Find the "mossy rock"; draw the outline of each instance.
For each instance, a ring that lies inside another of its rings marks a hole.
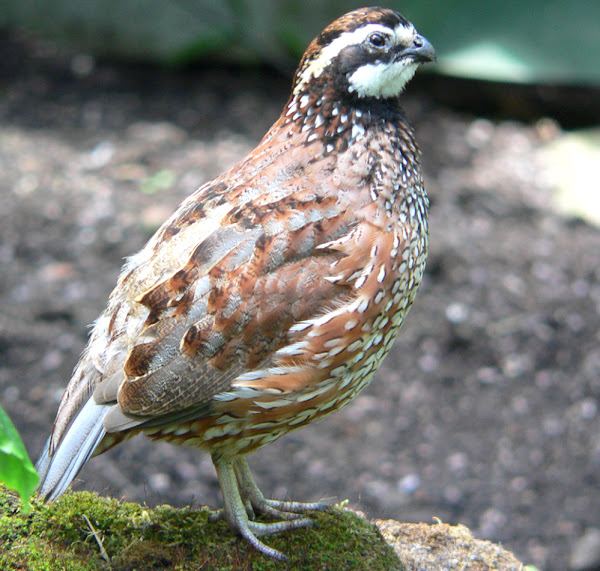
[[[122,502],[87,492],[69,492],[47,506],[33,499],[31,512],[23,515],[17,495],[0,488],[0,570],[52,571],[172,569],[257,570],[279,569],[287,567],[255,551],[246,542],[232,534],[225,521],[209,522],[211,511],[206,507],[177,509],[170,506],[161,506],[151,509],[135,503]],[[328,512],[310,514],[316,523],[312,529],[289,532],[268,537],[265,542],[290,556],[290,569],[334,569],[404,570],[392,548],[388,546],[375,526],[353,512],[334,505]]]

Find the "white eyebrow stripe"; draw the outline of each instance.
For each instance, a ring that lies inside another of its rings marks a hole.
[[[313,77],[318,77],[334,58],[345,48],[351,45],[356,45],[361,43],[371,34],[378,31],[387,34],[393,33],[397,39],[401,41],[408,37],[412,38],[415,30],[411,27],[408,28],[400,24],[393,30],[386,26],[379,24],[370,24],[359,28],[351,32],[345,32],[334,40],[322,50],[320,56],[311,62],[307,68],[303,70],[294,92],[298,93],[305,84]]]
[[[398,44],[407,44],[414,39],[416,30],[411,26],[406,26],[402,24],[398,24],[394,29],[394,34],[397,40]]]

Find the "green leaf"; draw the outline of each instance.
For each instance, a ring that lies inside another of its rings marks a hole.
[[[171,187],[176,181],[177,177],[175,172],[169,169],[164,169],[157,172],[141,181],[140,186],[140,190],[145,194],[154,194],[162,190],[165,190]]]
[[[8,488],[16,490],[22,499],[24,513],[29,510],[29,499],[37,485],[39,477],[29,457],[19,434],[4,410],[0,406],[0,479]]]

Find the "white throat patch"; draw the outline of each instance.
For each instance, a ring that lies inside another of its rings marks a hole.
[[[405,86],[415,73],[418,67],[418,63],[407,63],[401,60],[400,62],[385,64],[381,63],[364,65],[360,67],[348,77],[349,85],[349,90],[356,93],[359,97],[394,97],[401,93]]]
[[[366,64],[360,67],[348,77],[350,91],[354,92],[360,97],[393,97],[399,95],[415,73],[420,64],[414,62],[398,61],[400,62]],[[417,31],[411,26],[406,27],[400,24],[394,30],[397,45],[409,45],[413,40]]]

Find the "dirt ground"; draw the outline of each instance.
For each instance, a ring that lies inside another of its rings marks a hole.
[[[305,500],[345,500],[374,517],[430,522],[435,518],[469,526],[476,537],[501,542],[523,561],[548,570],[565,570],[575,541],[600,522],[600,342],[600,231],[582,221],[561,216],[552,209],[552,181],[539,160],[544,145],[562,135],[560,126],[550,118],[526,123],[459,112],[432,97],[425,83],[416,81],[405,96],[406,109],[418,133],[431,203],[431,251],[423,288],[393,349],[371,385],[348,407],[261,450],[251,460],[257,479],[268,496]],[[271,72],[211,67],[177,72],[112,63],[98,63],[84,55],[59,52],[44,44],[28,44],[6,34],[0,36],[0,303],[0,400],[21,432],[32,457],[36,458],[49,432],[61,392],[86,341],[89,325],[103,308],[125,256],[135,253],[185,196],[250,151],[279,113],[287,97],[290,79]],[[176,448],[137,438],[92,461],[80,474],[78,487],[152,504],[221,504],[219,489],[210,459],[196,450]]]

